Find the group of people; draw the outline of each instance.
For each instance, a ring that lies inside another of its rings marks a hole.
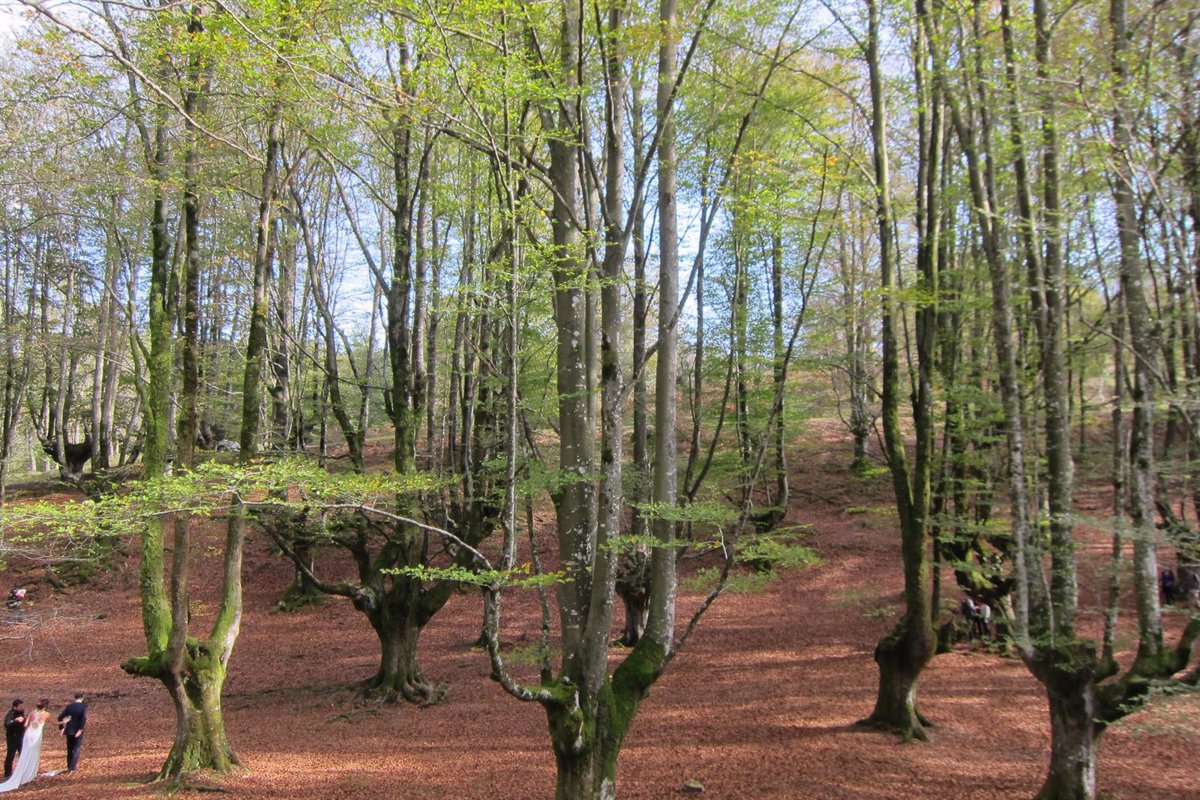
[[[28,712],[21,699],[15,699],[4,719],[7,750],[4,773],[4,781],[0,785],[0,793],[12,791],[38,777],[43,743],[43,731],[51,714],[49,699],[39,699],[34,710]],[[87,719],[87,706],[82,693],[75,693],[73,702],[67,705],[57,717],[59,731],[65,736],[67,759],[67,773],[73,773],[77,770]]]
[[[1192,566],[1186,573],[1182,580],[1186,594],[1187,606],[1192,609],[1200,609],[1200,567]],[[1178,586],[1175,573],[1169,568],[1165,568],[1160,575],[1160,584],[1163,605],[1173,605],[1177,602]]]
[[[961,611],[967,623],[967,635],[968,643],[977,637],[981,642],[992,638],[991,624],[992,620],[992,611],[989,605],[981,599],[977,601],[968,596],[963,599],[961,606]]]

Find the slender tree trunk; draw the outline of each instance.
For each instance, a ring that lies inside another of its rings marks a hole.
[[[882,315],[883,384],[881,414],[900,523],[906,606],[905,614],[893,631],[877,644],[874,657],[880,672],[877,699],[872,714],[864,721],[867,725],[893,730],[905,738],[923,738],[925,734],[916,701],[916,681],[936,650],[936,637],[931,624],[927,518],[929,478],[918,471],[929,462],[919,463],[917,476],[910,476],[899,412],[900,392],[899,334],[901,308],[898,293],[898,277],[892,233],[895,221],[891,207],[887,138],[887,119],[880,59],[880,10],[877,0],[868,0],[869,30],[866,55],[870,72],[873,156],[883,298]]]
[[[601,482],[599,496],[596,559],[594,586],[609,587],[589,610],[589,630],[593,639],[587,646],[596,662],[591,668],[603,674],[607,668],[599,661],[606,658],[611,625],[613,593],[618,576],[616,542],[621,533],[624,507],[623,465],[625,383],[621,364],[623,311],[621,299],[624,292],[623,269],[626,246],[623,236],[624,200],[623,196],[625,119],[624,110],[626,80],[622,65],[623,11],[615,3],[608,11],[608,50],[605,54],[605,126],[604,247],[600,287],[600,364]]]
[[[336,324],[327,298],[316,247],[302,198],[293,186],[292,195],[296,208],[296,215],[304,245],[310,284],[317,313],[322,323],[323,363],[330,409],[337,422],[345,440],[352,467],[358,473],[365,469],[363,451],[365,431],[355,427],[342,391],[338,357]],[[354,355],[347,352],[348,359]]]
[[[430,256],[430,245],[429,238],[431,222],[430,205],[430,178],[429,169],[430,159],[427,154],[421,160],[419,169],[416,202],[416,220],[414,234],[415,254],[412,284],[413,290],[411,372],[413,416],[412,421],[414,443],[417,438],[417,429],[423,421],[427,404],[431,405],[431,399],[427,395],[427,390],[425,369],[427,361],[426,349],[432,346],[428,339],[428,276]],[[432,441],[426,441],[424,448],[426,453],[431,453],[433,445]],[[421,463],[425,468],[429,468],[430,459],[426,457]],[[426,147],[431,148],[432,144],[427,142]]]
[[[1121,579],[1128,525],[1127,512],[1128,475],[1130,466],[1129,449],[1129,436],[1126,411],[1127,383],[1124,348],[1124,312],[1118,306],[1119,299],[1107,298],[1108,312],[1112,320],[1113,344],[1113,406],[1111,415],[1112,507],[1113,530],[1101,657],[1106,665],[1115,665],[1116,635],[1120,607]]]
[[[294,444],[293,429],[296,422],[294,415],[293,383],[296,369],[292,355],[292,338],[296,329],[295,308],[296,278],[295,272],[296,258],[295,224],[290,219],[291,214],[285,211],[274,219],[275,238],[279,239],[281,251],[273,263],[277,264],[275,279],[273,345],[269,358],[271,409],[271,448],[282,452]]]
[[[776,493],[773,504],[772,523],[786,516],[789,500],[788,467],[785,448],[786,438],[786,353],[784,337],[783,274],[783,247],[782,234],[778,230],[772,235],[771,265],[773,344],[773,376],[776,396],[779,404],[774,434],[774,446]]]
[[[425,371],[425,380],[426,438],[431,470],[438,473],[442,467],[442,438],[439,433],[437,420],[439,412],[436,400],[438,379],[438,339],[442,310],[441,285],[442,255],[443,250],[438,243],[439,224],[436,216],[431,222],[432,251],[430,260],[431,274],[429,293],[429,307]]]
[[[566,579],[558,585],[558,603],[561,614],[564,672],[579,678],[582,673],[580,646],[590,600],[595,520],[594,484],[590,475],[593,465],[593,426],[589,414],[593,403],[588,395],[589,366],[586,358],[591,335],[588,329],[586,263],[579,235],[578,175],[580,128],[578,100],[574,98],[554,108],[542,108],[543,123],[557,133],[550,138],[550,179],[555,189],[551,218],[554,266],[554,316],[557,334],[556,363],[556,388],[559,399],[560,471],[567,477],[556,498],[559,548]],[[572,0],[563,0],[558,75],[568,93],[576,84],[581,32],[580,7]]]
[[[110,299],[108,307],[108,323],[106,328],[105,355],[101,388],[100,415],[98,428],[94,434],[97,444],[99,466],[106,468],[113,466],[113,458],[116,453],[116,444],[113,439],[114,429],[114,418],[118,392],[118,380],[123,371],[121,343],[123,328],[118,288],[121,271],[121,248],[116,229],[118,202],[114,197],[112,204],[112,221],[107,232],[107,248],[111,253],[109,259],[112,266],[104,292]]]
[[[646,332],[648,309],[646,276],[645,205],[640,203],[631,212],[634,216],[632,233],[634,270],[632,336],[633,391],[632,470],[633,478],[630,484],[631,523],[630,532],[634,539],[640,541],[646,534],[646,518],[638,507],[647,497],[650,469],[648,449],[648,397],[646,375]],[[635,544],[620,566],[616,587],[625,608],[625,619],[621,641],[627,646],[634,646],[644,633],[648,612],[648,548]],[[640,146],[644,139],[640,86],[635,85],[631,100],[631,124],[634,146],[634,173],[640,175],[643,161]],[[702,274],[697,275],[697,351],[702,353],[703,312],[702,291]]]
[[[1157,532],[1154,501],[1155,469],[1153,420],[1155,375],[1158,363],[1154,321],[1146,290],[1149,279],[1139,251],[1139,229],[1131,164],[1133,143],[1130,103],[1131,87],[1126,0],[1111,0],[1109,18],[1112,31],[1112,63],[1115,82],[1112,122],[1113,132],[1113,184],[1120,257],[1120,279],[1131,344],[1134,355],[1131,388],[1133,419],[1131,427],[1130,514],[1133,533],[1133,566],[1139,637],[1136,671],[1156,672],[1165,656],[1157,580]]]

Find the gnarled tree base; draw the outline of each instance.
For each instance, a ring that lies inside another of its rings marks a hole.
[[[919,712],[916,697],[918,677],[936,650],[936,640],[931,626],[913,627],[906,616],[892,632],[876,645],[874,657],[879,668],[880,676],[876,705],[870,716],[856,723],[856,727],[895,733],[906,741],[928,739],[927,728],[933,726]]]
[[[382,699],[387,702],[398,702],[402,700],[417,705],[424,706],[435,705],[445,698],[449,689],[449,684],[427,682],[422,677],[404,679],[396,677],[384,679],[378,675],[361,685],[363,694]]]

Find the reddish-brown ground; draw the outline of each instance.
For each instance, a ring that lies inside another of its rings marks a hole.
[[[958,651],[936,658],[921,683],[922,711],[937,724],[930,743],[902,744],[889,735],[852,731],[851,724],[871,711],[876,677],[871,648],[892,623],[901,598],[898,546],[886,480],[859,482],[844,470],[849,448],[831,426],[811,429],[797,463],[794,522],[808,525],[823,564],[779,577],[760,592],[724,595],[643,706],[620,759],[619,795],[639,799],[679,797],[683,782],[695,778],[713,798],[1021,798],[1035,795],[1047,765],[1048,725],[1044,699],[1021,663],[980,651]],[[554,766],[541,710],[511,699],[489,680],[487,658],[469,645],[479,631],[481,601],[475,592],[462,593],[431,623],[421,642],[426,676],[451,685],[443,704],[427,708],[363,703],[350,684],[370,675],[376,666],[377,642],[360,614],[336,599],[292,614],[272,613],[273,603],[290,578],[290,569],[256,537],[245,570],[246,614],[230,669],[224,710],[230,736],[247,769],[222,785],[226,797],[401,798],[409,800],[553,797]],[[0,575],[32,587],[31,626],[0,625],[0,700],[47,696],[57,711],[77,687],[90,695],[89,724],[81,771],[74,777],[40,778],[15,797],[154,798],[160,789],[148,784],[170,745],[174,717],[160,685],[125,675],[117,664],[142,650],[134,559],[88,587],[53,593],[27,571]],[[1186,800],[1200,797],[1200,696],[1161,698],[1152,709],[1126,719],[1102,738],[1098,784],[1108,800]],[[193,614],[200,631],[210,611],[219,558],[215,538],[198,544]],[[531,598],[506,600],[503,640],[517,645],[534,642],[540,625]],[[1104,539],[1097,532],[1084,564],[1085,600],[1092,609]],[[55,736],[43,752],[43,769],[61,768],[65,749]],[[1081,490],[1080,505],[1099,515],[1107,505],[1101,488]],[[701,595],[687,590],[679,595],[680,619],[686,621]],[[1171,613],[1168,629],[1177,634],[1181,618]]]

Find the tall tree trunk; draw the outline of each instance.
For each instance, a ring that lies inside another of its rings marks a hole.
[[[293,445],[294,403],[292,388],[295,370],[292,354],[294,333],[296,329],[295,310],[296,274],[296,237],[291,216],[286,209],[274,221],[274,238],[278,240],[280,251],[273,261],[276,265],[272,338],[274,342],[269,358],[271,409],[271,446],[273,450],[282,451]]]
[[[881,673],[874,710],[864,723],[896,732],[905,738],[923,738],[925,734],[916,700],[916,681],[936,650],[936,637],[931,623],[927,517],[929,494],[928,468],[929,460],[918,457],[917,474],[910,474],[899,414],[900,391],[899,330],[901,310],[893,233],[895,221],[892,210],[887,141],[887,119],[880,55],[881,18],[878,0],[868,0],[869,28],[866,50],[871,90],[871,126],[882,287],[882,342],[883,374],[881,415],[900,523],[906,610],[898,625],[875,646],[875,661]],[[918,441],[926,440],[919,427],[929,416],[917,410]],[[922,150],[922,159],[928,159],[928,151]],[[921,171],[927,173],[927,163]]]
[[[430,207],[431,199],[429,150],[433,147],[432,142],[427,142],[418,173],[418,182],[416,194],[415,254],[413,278],[413,293],[411,370],[414,442],[417,437],[416,428],[420,427],[427,405],[432,401],[427,395],[425,368],[427,361],[426,349],[432,346],[428,339],[428,275],[430,256],[430,245],[429,238],[431,219]],[[432,451],[433,443],[427,440],[424,446],[426,454]],[[428,456],[422,463],[425,468],[430,468]]]
[[[242,512],[236,506],[231,512],[223,559],[222,593],[212,633],[200,643],[189,639],[190,602],[188,592],[190,549],[190,521],[185,514],[174,517],[167,645],[161,664],[153,665],[154,649],[150,650],[151,664],[135,658],[125,665],[126,670],[146,675],[146,667],[154,668],[171,696],[176,708],[176,734],[172,749],[159,774],[160,779],[173,779],[201,767],[225,773],[239,763],[225,732],[221,700],[227,664],[237,632],[241,609]],[[198,288],[199,262],[199,163],[197,150],[199,134],[192,123],[202,111],[209,70],[199,49],[189,56],[185,99],[188,151],[185,155],[184,223],[184,369],[179,460],[183,468],[190,468],[199,424],[197,401],[199,386],[198,335],[199,331]],[[204,31],[200,9],[193,9],[189,16],[189,33],[197,37]],[[163,321],[168,336],[174,317]],[[242,451],[243,459],[253,456],[253,449]],[[178,297],[179,288],[171,287],[172,297]],[[165,141],[159,152],[165,156]],[[147,463],[152,462],[147,449]]]
[[[1149,279],[1139,251],[1139,227],[1132,174],[1133,142],[1130,102],[1132,88],[1126,0],[1110,0],[1109,19],[1112,31],[1112,65],[1114,77],[1113,132],[1113,186],[1120,259],[1120,278],[1133,358],[1131,392],[1133,419],[1131,427],[1130,512],[1134,544],[1132,561],[1139,634],[1136,671],[1158,672],[1167,654],[1164,645],[1157,581],[1157,532],[1154,501],[1155,469],[1153,418],[1154,386],[1158,355],[1153,316],[1146,290]]]
[[[323,363],[330,409],[339,426],[346,443],[353,471],[361,472],[365,469],[363,451],[365,431],[356,427],[350,416],[350,410],[342,392],[337,343],[338,333],[327,295],[323,277],[320,273],[320,264],[317,249],[302,198],[294,186],[292,192],[296,216],[304,245],[307,268],[315,306],[322,325],[321,331]],[[347,358],[352,359],[354,354],[347,352]],[[306,581],[300,580],[299,584],[307,586]]]
[[[860,475],[869,468],[868,443],[871,432],[871,422],[868,410],[869,387],[868,368],[868,314],[861,298],[865,287],[860,285],[863,276],[860,270],[860,251],[852,246],[851,236],[858,232],[858,224],[853,216],[847,214],[842,217],[846,222],[836,234],[838,238],[838,259],[842,290],[843,325],[848,373],[850,413],[849,426],[854,444],[851,468]],[[861,239],[867,238],[863,231]]]
[[[582,674],[580,646],[591,595],[591,566],[594,554],[595,518],[594,488],[590,476],[593,466],[593,426],[589,416],[592,405],[588,392],[588,344],[592,336],[587,327],[587,266],[579,237],[578,174],[580,131],[580,109],[571,89],[576,86],[582,21],[579,5],[571,0],[563,0],[559,41],[560,50],[557,76],[569,98],[554,108],[542,108],[543,124],[557,133],[550,138],[550,180],[555,190],[551,218],[553,244],[554,316],[557,334],[556,363],[556,387],[559,400],[560,472],[567,477],[556,498],[559,550],[566,576],[558,587],[563,646],[564,673],[578,677]]]
[[[391,409],[394,432],[394,465],[397,472],[406,473],[412,468],[415,451],[412,398],[410,303],[411,283],[412,230],[410,208],[410,180],[411,132],[406,122],[399,122],[394,126],[392,137],[393,176],[396,187],[396,205],[393,211],[393,270],[387,292],[387,312],[388,350],[392,367],[391,390]]]
[[[621,361],[623,312],[621,299],[624,292],[623,269],[626,246],[623,235],[624,203],[625,76],[622,65],[623,11],[615,3],[608,11],[605,63],[605,182],[603,199],[604,247],[600,286],[600,344],[599,353],[601,450],[600,459],[601,482],[598,501],[597,539],[594,584],[599,592],[599,603],[594,602],[589,610],[588,628],[592,641],[584,645],[597,661],[589,668],[604,673],[611,625],[613,593],[618,575],[616,543],[620,537],[624,510],[623,464],[625,384]]]
[[[102,377],[99,426],[93,435],[96,440],[99,462],[93,465],[105,468],[113,466],[113,458],[116,453],[116,444],[113,439],[114,433],[114,419],[118,393],[118,381],[124,370],[123,360],[121,306],[118,287],[121,271],[121,247],[117,230],[118,199],[114,198],[112,202],[112,221],[106,233],[107,249],[111,251],[111,279],[106,285],[104,291],[110,297],[108,321],[106,332],[107,337],[104,348],[106,354]]]
[[[648,310],[646,275],[647,248],[645,238],[645,202],[631,209],[633,250],[632,359],[633,400],[632,465],[633,478],[630,484],[631,525],[630,534],[635,541],[641,541],[646,533],[646,518],[639,506],[647,500],[650,468],[648,449],[648,398],[646,374],[646,337]],[[621,641],[627,646],[634,646],[644,633],[648,612],[648,548],[635,544],[621,564],[616,587],[625,608],[625,620]],[[634,172],[641,175],[643,158],[641,146],[645,138],[640,85],[636,84],[630,98],[632,138],[634,145]],[[697,360],[701,358],[703,329],[702,264],[697,277]]]
[[[996,213],[996,180],[992,148],[992,125],[990,111],[980,110],[978,120],[964,111],[964,103],[947,76],[947,56],[939,44],[943,41],[937,18],[922,7],[919,15],[921,28],[930,51],[936,82],[944,99],[966,162],[972,212],[991,282],[992,306],[992,337],[995,344],[1008,449],[1008,470],[1013,538],[1017,555],[1015,565],[1017,589],[1016,626],[1018,639],[1027,640],[1030,617],[1042,617],[1047,611],[1040,554],[1035,537],[1030,536],[1025,417],[1017,349],[1017,334],[1010,277],[1004,254],[1005,236],[1001,229],[1001,216]],[[968,74],[969,85],[977,95],[971,107],[988,105],[987,84],[977,49],[969,60],[973,68]],[[976,49],[982,36],[981,5],[976,3],[972,22]]]
[[[438,377],[438,339],[442,310],[441,283],[442,257],[443,249],[438,244],[439,220],[435,216],[431,223],[431,246],[428,326],[426,339],[425,380],[426,437],[430,469],[438,473],[442,467],[442,441],[437,424],[439,409],[436,401]]]
[[[167,134],[168,120],[165,106],[156,105],[150,123],[138,120],[147,167],[150,173],[152,195],[150,221],[150,276],[147,303],[150,347],[144,352],[147,380],[144,392],[146,438],[143,457],[145,477],[153,479],[166,475],[169,456],[169,408],[174,368],[174,350],[170,339],[177,309],[178,280],[170,266],[166,195],[169,161]],[[165,539],[168,519],[156,516],[147,522],[141,536],[140,596],[147,655],[129,659],[121,665],[128,673],[160,679],[176,703],[176,743],[158,775],[162,779],[179,775],[179,759],[173,756],[188,727],[187,708],[179,702],[182,695],[177,669],[180,637],[177,631],[177,613],[171,602],[180,595],[180,583],[173,583],[172,597],[168,597],[165,581]],[[179,560],[187,560],[176,547],[173,574],[179,575]],[[128,77],[135,104],[140,100],[133,75]],[[158,63],[160,76],[167,65]]]
[[[783,518],[787,512],[789,497],[788,467],[785,448],[786,440],[786,383],[787,379],[786,358],[787,354],[784,337],[783,272],[783,244],[782,235],[778,230],[772,234],[771,263],[773,346],[773,377],[775,392],[779,404],[773,442],[774,447],[776,494],[773,504],[774,510],[771,515],[772,524]]]
[[[2,420],[0,420],[0,511],[7,502],[7,484],[9,460],[15,440],[16,430],[23,411],[25,397],[32,372],[33,354],[32,344],[34,295],[31,284],[23,324],[17,323],[22,314],[18,309],[18,297],[21,293],[18,275],[20,271],[10,235],[6,236],[3,257],[4,272],[3,295],[3,313],[5,353]],[[23,337],[18,338],[20,327],[24,328]]]

